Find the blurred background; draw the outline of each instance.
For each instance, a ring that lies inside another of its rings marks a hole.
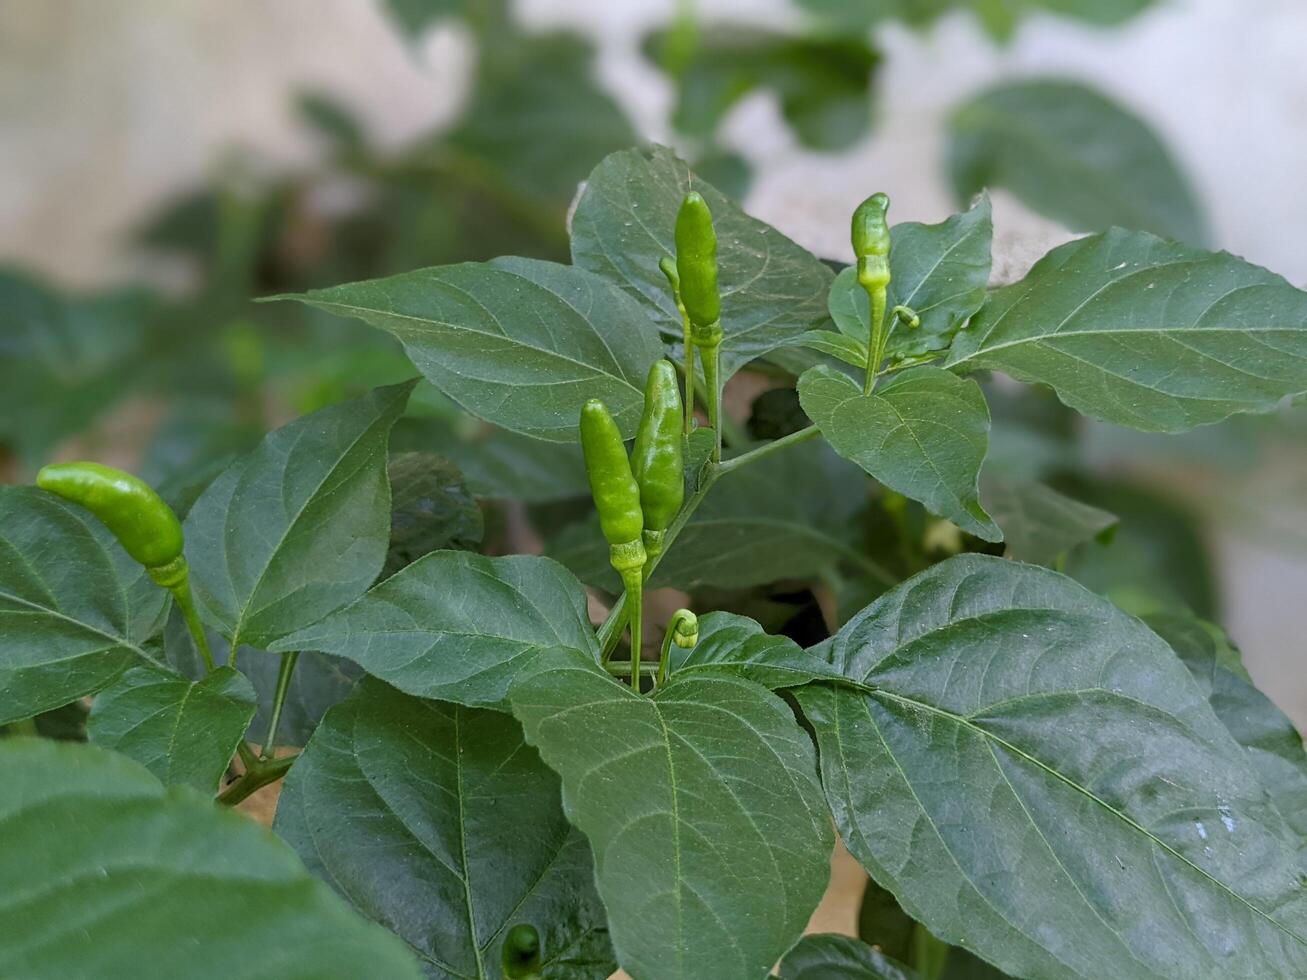
[[[289,417],[412,373],[401,353],[378,333],[289,304],[253,305],[252,297],[509,253],[567,260],[565,214],[577,184],[605,154],[645,139],[672,144],[705,177],[820,256],[848,260],[847,215],[873,189],[891,193],[894,220],[940,221],[986,185],[995,196],[995,281],[1017,279],[1040,254],[1077,234],[1119,223],[1233,252],[1307,285],[1307,72],[1302,63],[1307,7],[1297,0],[592,0],[195,0],[0,0],[0,480],[25,481],[45,460],[88,455],[136,468],[183,509],[231,456]],[[1307,722],[1302,603],[1307,590],[1307,406],[1233,420],[1179,437],[1150,437],[1073,419],[1051,401],[997,386],[993,466],[1048,479],[1123,518],[1114,542],[1078,550],[1067,570],[1131,608],[1181,604],[1228,627],[1256,681],[1301,727]],[[513,496],[506,479],[468,459],[473,432],[436,393],[425,391],[396,437],[403,448],[435,449],[460,462],[478,496]],[[539,464],[540,506],[566,499],[579,474],[552,474],[538,452],[501,444],[513,471]]]

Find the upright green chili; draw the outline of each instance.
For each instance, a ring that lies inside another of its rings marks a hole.
[[[212,654],[194,606],[190,588],[188,567],[183,552],[183,531],[177,516],[149,485],[132,474],[92,461],[46,465],[37,474],[37,486],[88,510],[108,528],[130,556],[144,567],[155,582],[171,592],[181,610],[197,646],[209,669],[215,669]]]
[[[659,358],[650,368],[645,388],[643,413],[631,457],[632,472],[639,486],[644,528],[643,541],[647,556],[653,558],[662,552],[665,531],[680,511],[684,498],[684,471],[682,429],[683,415],[681,397],[675,369],[669,361]]]
[[[692,328],[690,319],[681,296],[679,275],[675,259],[670,256],[663,256],[659,262],[659,267],[668,281],[683,327],[684,370],[685,382],[685,406],[683,426],[684,435],[688,438],[692,430],[694,413],[694,392],[695,386],[694,353],[695,348],[692,341]]]
[[[622,578],[627,603],[631,610],[632,687],[638,691],[641,630],[640,614],[643,582],[643,567],[647,558],[642,538],[644,524],[639,487],[633,474],[619,429],[602,401],[592,398],[583,405],[580,418],[580,432],[588,478],[604,536],[610,545],[610,562]]]
[[[883,358],[888,335],[885,320],[885,310],[887,302],[887,288],[891,280],[890,259],[891,240],[887,217],[889,198],[883,193],[875,193],[860,204],[853,214],[851,236],[857,264],[857,281],[868,294],[870,306],[869,355],[863,393],[870,393]]]
[[[680,284],[680,295],[690,322],[691,341],[698,348],[707,386],[709,422],[717,438],[712,459],[719,462],[721,445],[720,404],[720,350],[723,334],[720,316],[720,295],[718,286],[717,241],[710,210],[699,192],[691,191],[685,197],[678,213],[675,230],[676,266]]]

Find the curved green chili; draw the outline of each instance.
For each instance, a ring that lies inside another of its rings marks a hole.
[[[675,369],[669,361],[660,358],[651,366],[645,388],[644,410],[632,453],[631,468],[639,487],[644,526],[643,539],[647,556],[652,557],[662,553],[664,533],[682,507],[685,486],[682,431],[683,415],[679,385]]]
[[[888,333],[885,322],[888,286],[891,280],[890,261],[891,240],[887,217],[889,198],[882,192],[870,196],[856,208],[852,218],[851,237],[857,264],[857,281],[868,294],[870,306],[870,326],[868,344],[869,356],[864,385],[864,393],[871,393],[875,376],[883,359]]]
[[[670,650],[673,643],[678,647],[684,649],[691,649],[698,643],[699,633],[698,620],[694,613],[683,608],[676,611],[668,625],[663,640],[655,683],[655,688],[660,688],[666,683],[670,662]]]

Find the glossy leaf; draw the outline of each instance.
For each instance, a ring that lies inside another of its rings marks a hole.
[[[817,736],[825,789],[849,850],[937,937],[976,952],[1016,976],[1200,976],[1253,977],[1295,975],[1307,968],[1307,907],[1297,857],[1298,839],[1269,802],[1248,761],[1169,648],[1137,620],[1055,572],[986,556],[966,555],[936,565],[883,596],[852,619],[829,644],[826,654],[856,687],[808,685],[796,695]]]
[[[783,958],[778,971],[778,980],[917,980],[919,974],[867,944],[851,937],[834,934],[807,935]]]
[[[222,667],[196,683],[170,671],[151,666],[134,667],[96,697],[86,726],[90,742],[123,754],[140,763],[165,785],[188,785],[212,795],[256,711],[255,690],[245,676],[229,667]]]
[[[427,976],[439,978],[499,978],[503,935],[515,924],[533,924],[542,937],[544,978],[605,980],[614,969],[603,909],[594,890],[592,858],[584,837],[567,823],[560,806],[558,779],[523,742],[521,727],[508,715],[412,698],[370,679],[351,698],[332,709],[287,778],[273,828],[297,850],[312,873],[335,887],[361,914],[398,934],[422,958]]]
[[[718,240],[718,255],[724,337],[721,356],[724,380],[748,361],[783,346],[804,331],[818,326],[826,319],[825,300],[833,274],[826,265],[768,225],[749,216],[709,184],[691,175],[688,166],[663,146],[612,153],[591,174],[576,207],[571,226],[573,262],[614,282],[638,300],[666,335],[681,338],[683,325],[658,264],[662,257],[675,254],[673,227],[680,202],[692,185],[711,207]]]
[[[508,257],[487,262],[442,266],[287,297],[339,315],[355,317],[396,336],[415,365],[437,388],[469,412],[505,428],[552,442],[576,442],[579,407],[590,397],[606,402],[625,435],[634,434],[643,402],[643,385],[649,366],[663,351],[656,329],[640,306],[607,282],[582,269],[542,261]]]
[[[155,980],[246,977],[256,980],[355,980],[363,976],[415,980],[423,975],[401,941],[358,917],[323,885],[311,878],[288,846],[246,817],[218,807],[185,786],[166,789],[138,763],[94,747],[25,739],[0,741],[0,817],[6,832],[0,857],[0,975],[35,980],[66,980],[70,977],[127,977]]]
[[[985,456],[990,419],[984,397],[977,385],[933,366],[916,367],[890,376],[868,397],[854,380],[820,365],[806,372],[798,384],[802,407],[834,449],[884,485],[915,500],[970,533],[991,541],[1002,540],[1002,533],[980,504],[978,493],[979,472]]]
[[[1144,617],[1145,624],[1167,642],[1189,670],[1214,711],[1236,741],[1246,749],[1262,783],[1281,812],[1300,837],[1307,841],[1307,759],[1302,738],[1290,720],[1255,686],[1244,667],[1238,650],[1234,648],[1219,628],[1184,613],[1159,612]]]
[[[565,646],[598,658],[597,644],[587,614],[584,590],[566,569],[550,559],[524,555],[491,558],[462,552],[442,551],[426,556],[380,584],[340,611],[272,645],[275,651],[313,649],[348,658],[379,678],[410,694],[477,706],[501,706],[513,677],[537,655],[539,646]]]
[[[1035,211],[1061,222],[1074,231],[1096,233],[1116,224],[1200,245],[1206,235],[1201,210],[1189,184],[1163,144],[1143,120],[1095,90],[1073,82],[1044,79],[1004,83],[977,96],[957,110],[950,121],[949,171],[957,198],[962,202],[986,187],[1008,189]]]
[[[757,684],[737,678],[688,676],[672,682],[651,698],[636,695],[575,650],[544,650],[513,684],[512,709],[545,762],[562,776],[564,809],[570,821],[588,836],[595,858],[595,881],[608,912],[611,937],[618,961],[631,975],[673,978],[762,976],[798,937],[826,887],[832,843],[828,812],[820,797],[811,742],[783,703]]]
[[[963,370],[994,369],[1021,380],[1049,384],[1064,403],[1086,415],[1146,431],[1175,432],[1226,418],[1236,412],[1267,412],[1286,396],[1307,390],[1307,295],[1278,276],[1226,253],[1207,253],[1144,233],[1117,229],[1056,248],[1037,263],[1025,279],[997,291],[950,350],[948,365]]]
[[[904,223],[892,227],[891,274],[886,310],[906,305],[920,317],[920,326],[914,329],[900,323],[895,326],[887,344],[888,356],[915,356],[947,347],[953,336],[984,303],[991,269],[992,220],[989,198],[985,195],[969,210],[938,224]],[[870,309],[867,294],[857,282],[856,267],[844,268],[832,284],[828,301],[830,314],[840,332],[866,346],[870,333]]]
[[[746,678],[772,690],[803,685],[817,678],[839,676],[828,663],[802,648],[789,637],[766,633],[761,625],[747,617],[728,612],[716,611],[698,618],[699,629],[698,642],[688,650],[672,644],[669,657],[670,676],[721,676]]]
[[[1051,566],[1077,545],[1096,539],[1105,540],[1119,521],[1115,515],[1067,496],[1041,483],[987,475],[981,482],[981,495],[984,505],[1003,532],[1006,557],[1035,564]]]
[[[130,666],[147,659],[145,644],[160,629],[168,597],[90,513],[34,487],[0,487],[0,725],[56,708],[105,687]]]
[[[403,410],[413,383],[377,389],[360,399],[323,409],[270,433],[256,450],[238,460],[213,482],[197,502],[185,522],[186,548],[196,600],[208,620],[236,647],[242,643],[261,648],[357,597],[374,581],[385,559],[390,530],[390,495],[386,467],[389,430]]]

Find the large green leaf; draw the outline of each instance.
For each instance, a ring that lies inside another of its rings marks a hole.
[[[778,973],[779,980],[917,980],[919,974],[867,944],[851,937],[834,934],[817,934],[804,937],[782,960]]]
[[[44,491],[25,487],[0,487],[0,725],[61,706],[107,686],[128,667],[145,659],[144,644],[160,629],[168,597],[119,546],[109,531],[87,512]]]
[[[126,977],[163,980],[242,977],[251,980],[355,980],[363,976],[418,980],[422,972],[401,942],[357,916],[327,888],[308,875],[290,848],[248,818],[217,807],[187,787],[165,788],[139,764],[96,748],[42,740],[6,739],[0,742],[0,815],[6,845],[0,849],[0,975],[31,980]]]
[[[1147,431],[1173,432],[1221,420],[1236,412],[1268,412],[1284,397],[1307,390],[1307,296],[1276,275],[1226,253],[1207,253],[1142,232],[1115,230],[1058,247],[1040,260],[1023,280],[999,290],[957,338],[948,358],[948,365],[965,370],[996,369],[1021,380],[1049,384],[1066,404],[1089,416]]]
[[[741,588],[783,580],[807,578],[840,561],[866,565],[868,560],[858,548],[853,517],[867,502],[868,490],[857,469],[815,441],[787,449],[720,477],[651,576],[650,586]],[[550,544],[550,554],[573,570],[587,584],[620,592],[620,582],[608,563],[609,550],[595,518],[569,527]]]
[[[691,186],[703,195],[712,210],[717,236],[724,339],[721,354],[724,379],[750,360],[788,344],[794,337],[826,320],[825,300],[833,276],[828,266],[763,222],[750,217],[708,183],[693,177],[687,165],[663,146],[612,153],[590,174],[572,220],[572,255],[575,265],[597,272],[637,298],[666,334],[680,339],[684,328],[658,263],[662,257],[675,254],[674,227],[679,204]]]
[[[986,451],[990,418],[980,386],[940,368],[925,365],[892,375],[870,395],[865,395],[855,381],[822,365],[805,372],[798,387],[803,408],[838,454],[850,460],[887,487],[923,503],[929,510],[952,521],[965,531],[991,541],[1002,540],[1002,532],[979,503],[979,473]]]
[[[1159,612],[1144,617],[1144,622],[1171,646],[1194,678],[1220,720],[1238,743],[1245,747],[1264,787],[1307,848],[1307,759],[1302,738],[1291,722],[1252,682],[1238,653],[1219,628],[1184,613]]]
[[[892,227],[891,278],[887,299],[887,311],[901,304],[914,310],[920,318],[920,326],[913,329],[899,323],[890,335],[886,351],[891,357],[915,355],[946,347],[955,333],[984,304],[991,268],[992,217],[988,196],[984,196],[969,210],[936,225],[911,222]],[[866,291],[858,284],[856,267],[844,268],[831,286],[828,302],[830,315],[841,333],[866,345],[870,334],[870,307]]]
[[[848,848],[916,919],[945,941],[975,951],[1012,975],[1045,977],[1292,976],[1307,972],[1307,900],[1297,857],[1298,839],[1269,801],[1243,749],[1232,739],[1171,649],[1138,621],[1058,573],[997,558],[967,554],[934,566],[886,594],[851,620],[828,645],[828,656],[851,682],[843,688],[813,684],[796,694],[817,736],[825,788]]]
[[[598,657],[597,643],[587,615],[584,590],[566,569],[548,558],[522,555],[493,558],[448,550],[426,556],[380,584],[343,609],[271,646],[274,651],[313,649],[345,657],[409,694],[477,706],[500,706],[514,676],[538,654],[537,647],[564,646]]]
[[[614,969],[603,909],[594,888],[592,859],[584,837],[568,824],[561,811],[558,779],[523,742],[522,728],[508,715],[411,698],[370,679],[351,697],[331,710],[287,778],[273,828],[297,850],[313,874],[332,884],[362,914],[403,937],[423,960],[428,976],[435,978],[499,978],[504,933],[515,924],[533,924],[540,934],[545,978],[605,980]]]
[[[1038,212],[1066,224],[1073,231],[1102,231],[1116,224],[1198,244],[1206,237],[1201,209],[1182,173],[1152,130],[1139,118],[1098,92],[1077,83],[1054,80],[1028,80],[1003,84],[980,94],[957,110],[950,121],[949,170],[958,199],[964,201],[985,187],[1005,187]]]
[[[1119,521],[1115,515],[1067,496],[1041,483],[986,474],[981,485],[981,495],[984,505],[1003,532],[1007,557],[1031,563],[1052,566],[1076,546],[1094,539],[1105,540]]]
[[[625,435],[633,435],[643,406],[643,387],[650,364],[663,353],[656,329],[640,306],[609,283],[581,268],[512,257],[419,270],[382,279],[337,286],[288,297],[337,314],[354,317],[397,336],[418,369],[441,391],[471,413],[510,430],[555,442],[576,442],[579,408],[590,397],[605,401]]]
[[[800,934],[827,885],[832,841],[829,818],[816,777],[812,744],[783,703],[757,684],[738,678],[689,676],[673,681],[651,698],[634,694],[577,651],[543,650],[514,683],[510,696],[514,712],[546,763],[562,776],[564,812],[590,839],[599,893],[608,911],[611,937],[618,961],[633,977],[761,977]]]
[[[210,485],[186,518],[185,533],[195,595],[203,614],[236,647],[243,643],[261,648],[361,595],[382,569],[390,533],[390,494],[387,476],[387,444],[390,428],[403,411],[413,383],[377,389],[362,398],[315,412],[269,434],[257,449],[237,461]]]
[[[801,647],[789,637],[766,633],[761,625],[748,617],[718,610],[698,618],[698,641],[692,648],[684,649],[672,644],[669,657],[669,670],[672,677],[687,675],[744,677],[772,690],[803,685],[816,678],[840,676],[826,661]]]
[[[244,675],[229,667],[222,667],[196,683],[161,667],[143,666],[130,669],[94,699],[86,730],[91,742],[121,753],[142,764],[165,785],[188,785],[212,795],[256,711],[255,690]]]

